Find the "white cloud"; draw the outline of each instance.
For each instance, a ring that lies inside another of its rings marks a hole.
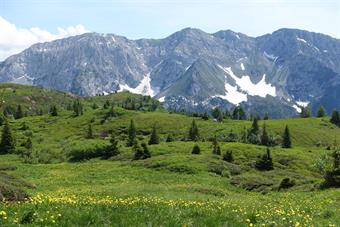
[[[67,37],[82,34],[90,31],[86,29],[83,25],[72,26],[65,28],[58,28],[58,33],[56,34],[51,33],[38,27],[26,28],[18,28],[0,16],[0,61],[1,61],[10,56],[19,53],[33,44],[41,42],[45,42]]]

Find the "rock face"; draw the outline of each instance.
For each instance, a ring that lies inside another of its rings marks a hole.
[[[296,115],[300,108],[310,103],[313,109],[323,104],[329,113],[334,108],[340,108],[340,41],[326,35],[293,29],[282,29],[270,34],[254,38],[228,30],[209,34],[198,29],[186,28],[163,39],[149,39],[131,40],[117,35],[90,33],[58,40],[52,42],[36,44],[16,55],[10,57],[0,63],[0,81],[43,86],[86,96],[125,90],[151,96],[163,101],[168,108],[204,111],[218,105],[223,108],[230,108],[236,105],[241,105],[254,114],[264,115],[267,111],[272,117],[284,117]]]

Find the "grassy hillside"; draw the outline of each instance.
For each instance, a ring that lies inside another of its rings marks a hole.
[[[338,189],[320,190],[319,186],[323,181],[323,174],[317,167],[321,160],[333,151],[325,149],[337,143],[340,135],[340,129],[330,124],[327,118],[265,120],[269,134],[282,135],[285,125],[289,126],[292,138],[293,148],[284,150],[280,145],[270,148],[275,169],[268,171],[258,171],[253,165],[266,150],[264,146],[234,142],[226,142],[226,137],[233,131],[239,138],[243,129],[252,126],[250,121],[225,120],[221,123],[210,120],[195,118],[200,134],[200,140],[196,142],[186,140],[193,117],[167,112],[163,110],[150,111],[157,102],[151,99],[127,93],[123,93],[87,98],[81,98],[57,92],[51,92],[25,86],[17,86],[15,94],[4,100],[10,106],[18,102],[28,108],[33,104],[24,102],[23,96],[33,97],[37,94],[35,106],[40,108],[45,103],[52,104],[51,100],[58,106],[58,116],[43,115],[39,116],[30,116],[15,120],[10,118],[10,125],[16,139],[16,153],[0,155],[0,166],[17,166],[16,170],[5,174],[15,177],[15,187],[25,190],[31,197],[23,203],[0,203],[0,225],[5,226],[15,226],[20,223],[35,226],[85,226],[240,226],[340,226],[340,205],[338,200],[340,193]],[[144,160],[133,160],[133,150],[126,146],[128,127],[131,119],[135,121],[138,142],[145,142],[149,140],[152,127],[156,126],[160,137],[160,143],[148,146],[152,157]],[[99,149],[110,144],[109,138],[112,133],[117,137],[120,154],[107,160],[99,158],[78,162],[70,162],[70,154],[75,151],[86,151]],[[225,162],[220,155],[212,154],[213,145],[210,141],[216,133],[223,154],[228,150],[233,150],[234,162]],[[67,110],[67,102],[71,103],[76,99],[80,99],[84,106],[84,114],[76,117],[72,110]],[[32,153],[29,159],[23,157],[26,138],[31,138],[33,146]],[[142,103],[139,111],[126,109],[126,102]],[[289,178],[292,187],[283,190],[280,185],[284,178]],[[106,102],[114,103],[114,116],[107,116],[112,107],[103,108]],[[201,155],[190,154],[195,143],[201,147]],[[92,126],[94,138],[85,138],[90,123]],[[52,99],[39,100],[40,94],[44,93]],[[169,134],[173,134],[174,142],[165,141]],[[0,187],[6,178],[0,176]],[[91,108],[95,102],[97,107]],[[263,121],[258,122],[262,127]]]

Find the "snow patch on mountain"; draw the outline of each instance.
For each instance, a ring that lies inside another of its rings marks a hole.
[[[304,39],[297,37],[296,39],[301,42],[306,43],[308,42]]]
[[[308,101],[302,101],[298,100],[300,101],[296,101],[297,105],[302,107],[306,107],[310,104],[309,103]]]
[[[129,87],[127,84],[123,85],[119,85],[120,89],[119,88],[119,92],[126,90],[131,92],[132,93],[140,94],[144,95],[148,95],[152,97],[156,95],[156,92],[152,89],[151,85],[151,81],[150,74],[149,72],[141,81],[140,83],[137,87],[133,88]]]
[[[301,112],[301,108],[294,104],[292,107],[299,113]]]
[[[165,101],[165,96],[161,97],[158,99],[158,101],[163,102]]]
[[[279,57],[272,54],[268,54],[265,50],[264,52],[264,56],[268,59],[274,61],[275,63],[278,58]]]
[[[252,96],[256,96],[265,97],[268,95],[275,97],[276,97],[276,87],[265,81],[266,75],[264,74],[262,78],[258,83],[254,84],[251,80],[249,76],[247,75],[240,77],[240,78],[235,75],[231,69],[231,67],[225,67],[218,65],[224,72],[232,77],[235,81],[240,90],[243,91]]]
[[[225,83],[225,95],[217,95],[212,97],[212,98],[217,97],[221,98],[228,101],[229,102],[235,105],[237,105],[242,102],[245,101],[246,103],[247,99],[247,94],[243,93],[239,91],[237,86],[233,86],[227,83]]]
[[[242,62],[240,65],[242,70],[244,71],[245,69],[244,64]]]

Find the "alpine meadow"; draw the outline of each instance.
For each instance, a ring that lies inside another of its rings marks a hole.
[[[0,0],[0,227],[84,227],[336,227],[340,225],[340,0],[287,1],[279,0],[104,0],[89,1],[72,0]]]

